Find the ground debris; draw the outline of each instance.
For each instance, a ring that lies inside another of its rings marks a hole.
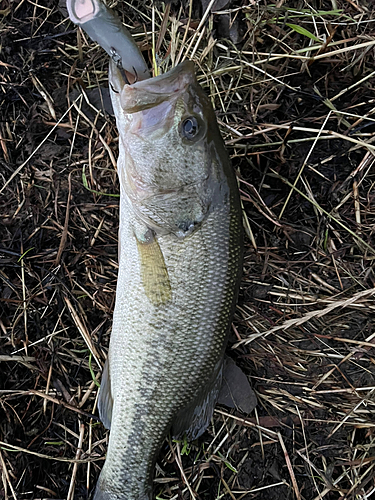
[[[227,353],[250,379],[259,404],[250,414],[218,405],[208,431],[196,443],[166,441],[156,467],[155,493],[164,500],[188,498],[191,490],[200,500],[303,499],[368,499],[375,494],[374,469],[375,334],[374,330],[375,116],[374,30],[375,6],[363,0],[268,2],[262,1],[191,2],[171,2],[134,1],[114,3],[151,65],[153,42],[157,48],[157,61],[163,72],[187,57],[195,61],[198,79],[212,99],[225,142],[238,175],[244,209],[244,224],[247,236],[243,280]],[[117,274],[118,184],[115,168],[118,136],[107,102],[107,55],[68,21],[63,1],[47,0],[41,2],[0,2],[1,23],[0,194],[0,466],[1,471],[0,498],[36,499],[43,498],[89,499],[105,457],[107,432],[95,419],[98,384],[109,340]]]

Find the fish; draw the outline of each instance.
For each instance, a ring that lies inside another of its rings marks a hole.
[[[241,207],[237,181],[222,139],[212,105],[197,80],[193,62],[185,61],[164,74],[128,85],[116,63],[111,60],[109,76],[112,102],[119,133],[119,154],[117,168],[120,186],[119,264],[116,298],[108,356],[103,372],[98,402],[99,416],[110,432],[107,456],[96,486],[94,500],[151,500],[154,469],[159,452],[168,433],[191,440],[198,438],[209,424],[222,382],[225,347],[236,304],[242,268],[243,236]]]
[[[153,492],[152,483],[155,464],[164,440],[169,433],[178,438],[197,439],[207,428],[220,394],[225,405],[234,403],[248,411],[254,406],[254,397],[245,375],[223,356],[236,304],[242,269],[243,249],[242,211],[236,177],[230,163],[211,103],[197,81],[194,64],[186,61],[162,75],[151,78],[145,61],[130,34],[111,10],[98,0],[66,0],[70,19],[81,27],[110,54],[109,78],[111,99],[119,133],[119,152],[117,171],[120,183],[119,266],[112,331],[108,355],[103,371],[98,401],[99,417],[110,433],[107,457],[96,486],[93,500],[152,500]],[[230,382],[242,379],[241,391]]]

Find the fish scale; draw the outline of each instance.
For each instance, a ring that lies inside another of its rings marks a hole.
[[[227,337],[234,310],[242,265],[242,220],[237,184],[222,141],[211,105],[196,81],[192,64],[185,63],[165,75],[147,81],[147,108],[142,109],[142,82],[120,89],[120,77],[112,67],[111,82],[117,92],[111,92],[120,136],[118,167],[120,186],[119,270],[110,347],[99,396],[99,409],[102,420],[111,429],[107,457],[96,488],[94,500],[151,500],[154,466],[163,441],[168,433],[196,438],[204,431],[209,422],[221,383],[222,364]],[[185,114],[191,114],[193,109],[206,131],[194,145],[181,139],[181,127]],[[150,108],[150,86],[165,93],[164,101],[172,104],[162,108],[166,114],[160,117],[161,125],[155,124],[155,113],[149,118],[146,110]],[[137,91],[138,106],[129,113],[121,101],[123,93]],[[184,220],[202,215],[202,220],[188,226],[184,235],[178,228],[182,212]],[[168,95],[170,80],[178,91]],[[190,196],[180,197],[187,188]]]

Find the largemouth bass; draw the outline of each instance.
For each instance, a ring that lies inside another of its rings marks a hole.
[[[197,82],[193,63],[186,62],[159,77],[149,79],[147,65],[132,38],[115,14],[98,0],[66,0],[71,20],[85,29],[110,55],[110,77],[111,97],[120,137],[118,167],[120,192],[119,269],[113,325],[108,358],[103,371],[98,405],[100,417],[105,426],[111,429],[107,458],[97,484],[94,500],[151,500],[153,471],[159,450],[168,432],[193,439],[199,437],[207,427],[221,387],[225,345],[235,306],[242,267],[242,219],[237,183],[222,140],[211,103]],[[250,386],[248,390],[237,394],[249,411]],[[239,391],[234,387],[231,396]]]
[[[242,222],[238,186],[221,137],[210,101],[197,82],[193,63],[185,62],[163,75],[131,85],[124,84],[120,70],[112,61],[110,67],[111,96],[120,137],[118,167],[120,188],[119,269],[113,325],[107,362],[103,374],[99,398],[100,417],[110,431],[107,457],[96,487],[94,500],[152,500],[152,481],[155,462],[164,439],[168,433],[195,439],[205,430],[210,420],[221,384],[224,351],[236,301],[242,265]]]

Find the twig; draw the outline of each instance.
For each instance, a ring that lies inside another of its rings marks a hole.
[[[1,450],[0,451],[0,456],[1,468],[3,472],[2,477],[3,475],[3,481],[5,494],[7,497],[7,484],[8,484],[12,494],[14,500],[17,500],[17,497],[15,493],[14,489],[10,480],[9,475]]]
[[[282,437],[280,433],[278,433],[278,436],[280,444],[283,450],[287,466],[292,482],[295,494],[297,498],[297,500],[301,500],[301,495],[298,487],[290,459],[287,451]]]
[[[45,394],[35,390],[30,390],[25,392],[25,394],[29,394],[39,396],[64,407],[73,411],[80,414],[93,419],[96,421],[100,421],[100,419],[96,416],[90,413],[86,412],[75,406],[65,402],[65,401],[55,398],[54,397],[47,394]]]
[[[236,348],[242,344],[247,344],[259,337],[265,337],[276,332],[280,330],[285,330],[289,328],[299,326],[308,321],[314,318],[318,318],[328,314],[335,309],[339,307],[344,308],[355,302],[359,299],[370,296],[375,295],[375,288],[370,289],[358,292],[351,297],[347,299],[335,301],[325,308],[320,310],[311,311],[300,318],[295,318],[286,321],[282,324],[276,326],[265,332],[253,335],[252,334],[251,340],[245,339],[235,344],[232,348]]]
[[[97,350],[91,340],[91,338],[85,326],[78,315],[68,297],[63,297],[66,303],[74,321],[86,344],[93,356],[99,368],[103,366],[100,361],[100,356]]]
[[[65,219],[64,225],[62,233],[59,247],[55,261],[54,265],[57,266],[60,264],[61,257],[63,252],[65,248],[66,243],[68,234],[69,216],[70,210],[71,188],[71,173],[69,173],[68,180],[69,189],[68,192],[66,208]]]
[[[92,457],[85,459],[70,459],[62,457],[55,457],[35,452],[18,446],[4,442],[5,441],[0,441],[0,450],[18,451],[41,458],[60,462],[84,464],[90,462],[104,461],[106,457]]]
[[[73,500],[75,485],[76,477],[78,468],[78,464],[77,459],[78,461],[82,452],[82,446],[85,428],[83,423],[80,423],[80,429],[79,440],[75,457],[75,464],[74,462],[72,473],[70,485],[67,497],[67,500]]]

